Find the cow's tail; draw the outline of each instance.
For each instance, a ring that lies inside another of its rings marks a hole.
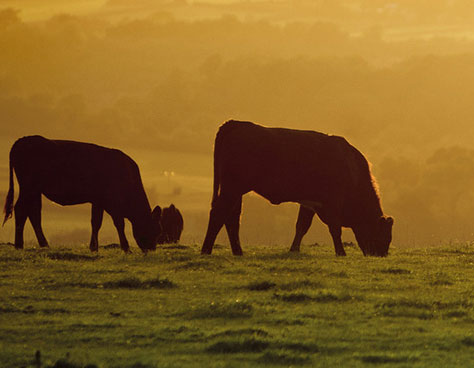
[[[213,187],[212,206],[213,208],[215,204],[219,194],[220,182],[220,151],[220,146],[221,146],[220,142],[221,138],[220,135],[221,131],[219,130],[216,136],[214,147],[214,166]]]
[[[13,167],[11,158],[11,154],[10,156],[9,163],[9,189],[6,198],[4,208],[4,213],[5,215],[4,220],[2,226],[3,226],[8,219],[12,217],[13,210],[14,192],[14,178]]]

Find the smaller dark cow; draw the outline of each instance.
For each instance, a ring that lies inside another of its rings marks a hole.
[[[4,223],[12,216],[14,195],[14,171],[16,174],[20,189],[19,197],[14,207],[15,217],[15,247],[19,249],[23,248],[23,233],[25,222],[29,218],[41,247],[49,246],[41,226],[41,195],[61,205],[72,205],[86,203],[92,203],[92,234],[90,244],[91,251],[98,251],[98,233],[102,223],[104,210],[110,214],[118,233],[122,250],[128,252],[129,246],[124,230],[124,218],[129,219],[132,225],[133,235],[142,251],[155,250],[160,230],[155,221],[142,183],[138,166],[131,158],[119,150],[102,147],[94,144],[63,140],[50,140],[40,136],[28,136],[17,140],[12,147],[10,153],[10,183],[5,205],[5,216]]]
[[[307,131],[279,128],[270,128],[247,122],[229,121],[221,126],[216,136],[214,150],[214,189],[208,227],[201,253],[210,255],[218,232],[225,224],[234,256],[242,254],[239,237],[239,230],[242,199],[242,195],[250,191],[256,192],[274,204],[285,202],[295,202],[300,204],[295,236],[290,251],[299,251],[301,240],[308,230],[315,213],[327,224],[334,243],[336,254],[341,256],[345,255],[341,239],[341,227],[351,228],[364,255],[387,256],[390,242],[393,219],[383,214],[377,189],[367,159],[343,138],[312,131]]]
[[[158,244],[173,243],[178,243],[182,232],[184,223],[183,218],[179,210],[172,203],[170,206],[165,208],[161,211],[157,205],[154,210],[154,218],[160,219],[159,224],[162,230],[160,235],[158,238]]]

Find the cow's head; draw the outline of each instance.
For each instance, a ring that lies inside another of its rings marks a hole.
[[[151,216],[138,223],[137,221],[132,228],[134,237],[138,245],[143,252],[152,251],[156,250],[157,240],[161,233],[161,208],[158,206],[156,206],[151,213]]]
[[[372,223],[365,223],[354,227],[353,230],[360,248],[365,256],[378,256],[382,257],[387,256],[390,243],[392,239],[392,234],[393,218],[388,216],[382,216]]]

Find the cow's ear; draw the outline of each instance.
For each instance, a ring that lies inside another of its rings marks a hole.
[[[393,217],[387,216],[383,216],[384,222],[389,226],[393,226],[394,221]]]
[[[152,218],[155,219],[159,220],[161,218],[161,214],[162,212],[161,207],[157,205],[153,210],[152,213]]]

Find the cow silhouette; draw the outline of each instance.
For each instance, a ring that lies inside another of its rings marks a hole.
[[[116,149],[112,149],[89,143],[64,140],[52,140],[39,136],[28,136],[18,139],[13,145],[10,152],[10,175],[9,188],[4,209],[5,213],[4,224],[15,212],[15,248],[20,249],[24,246],[23,233],[25,222],[29,218],[41,247],[47,247],[48,243],[43,233],[41,222],[42,195],[63,206],[87,203],[92,203],[91,219],[92,231],[90,243],[90,251],[98,251],[98,234],[105,210],[111,216],[118,233],[122,250],[128,253],[129,245],[124,231],[125,217],[131,222],[134,238],[143,252],[156,249],[156,243],[160,230],[152,216],[152,212],[142,182],[138,166],[129,156]],[[16,174],[20,189],[18,199],[14,207],[14,172]]]
[[[364,255],[386,256],[391,242],[393,219],[383,214],[376,185],[366,158],[342,137],[323,134],[318,132],[279,128],[269,128],[249,122],[229,121],[221,126],[216,135],[214,150],[214,182],[213,195],[208,227],[201,253],[211,254],[216,237],[221,228],[225,225],[234,255],[242,255],[239,232],[242,197],[247,192],[254,191],[274,204],[285,202],[295,202],[300,204],[296,228],[296,233],[290,251],[299,251],[302,238],[308,231],[315,213],[328,227],[333,240],[336,255],[344,256],[345,252],[341,240],[342,226],[351,228]]]
[[[158,205],[153,212],[160,211],[161,214],[156,213],[155,218],[159,220],[159,225],[162,230],[160,235],[158,238],[158,244],[173,243],[178,243],[184,226],[184,221],[181,213],[173,204],[169,205],[171,206],[158,210]]]

